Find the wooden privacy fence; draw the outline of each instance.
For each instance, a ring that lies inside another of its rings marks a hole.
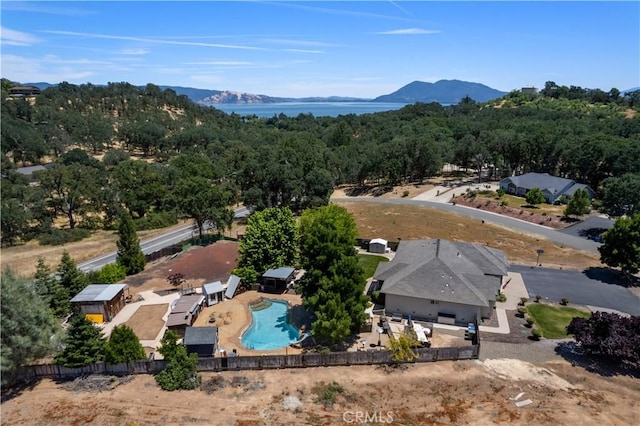
[[[150,263],[158,259],[166,256],[170,256],[183,251],[182,245],[174,245],[167,247],[163,248],[155,252],[145,255],[146,262]]]
[[[199,358],[197,367],[197,371],[227,371],[314,367],[325,366],[337,366],[383,364],[392,363],[392,351],[371,351],[315,353],[288,355],[245,356],[224,358]],[[166,362],[162,360],[154,361],[137,361],[126,364],[110,365],[99,363],[80,368],[69,368],[54,364],[35,365],[23,367],[19,374],[19,381],[45,377],[52,378],[70,378],[94,374],[112,375],[147,374],[156,374],[166,367]],[[449,360],[478,359],[479,353],[479,345],[471,346],[435,348],[422,348],[415,350],[418,354],[417,362],[429,362]]]

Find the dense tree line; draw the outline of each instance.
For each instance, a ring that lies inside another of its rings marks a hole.
[[[178,217],[193,218],[201,229],[209,222],[220,228],[228,226],[230,213],[225,207],[242,200],[259,208],[282,206],[297,212],[326,204],[332,188],[338,184],[395,184],[417,182],[439,173],[444,163],[481,170],[493,178],[531,171],[549,173],[578,180],[601,192],[603,200],[620,197],[616,194],[607,197],[607,191],[628,194],[640,175],[640,122],[638,92],[622,94],[614,89],[604,94],[596,90],[559,86],[550,81],[538,95],[513,92],[500,99],[480,105],[467,97],[455,106],[417,103],[392,112],[319,118],[307,113],[292,117],[281,114],[266,119],[222,113],[214,108],[197,105],[172,91],[150,84],[143,88],[124,83],[110,83],[105,86],[60,84],[31,99],[10,98],[6,79],[2,85],[1,115],[2,205],[2,243],[9,244],[48,234],[50,240],[62,239],[53,225],[63,219],[69,229],[113,228],[123,209],[131,215],[138,229],[174,224]],[[39,185],[29,185],[29,179],[12,170],[21,166],[39,164],[53,161],[57,166],[35,174]],[[640,208],[640,203],[624,202],[623,208]],[[76,231],[70,238],[83,236]]]

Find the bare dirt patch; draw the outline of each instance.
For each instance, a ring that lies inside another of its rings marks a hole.
[[[346,424],[345,420],[352,420],[357,412],[380,416],[388,423],[402,425],[460,424],[520,424],[551,425],[579,423],[585,425],[620,424],[635,424],[640,398],[640,383],[635,379],[623,376],[603,377],[562,361],[536,366],[523,361],[502,360],[441,362],[409,365],[407,369],[392,369],[374,366],[362,366],[211,373],[203,373],[203,390],[166,392],[160,390],[152,376],[141,375],[110,390],[99,392],[73,392],[49,380],[43,380],[2,404],[2,425],[45,424],[57,425],[106,424],[170,425],[176,424],[259,425],[323,425]],[[326,403],[329,396],[317,393],[331,383],[338,384],[342,391],[334,392],[334,403]],[[516,407],[514,398],[522,392],[521,400],[530,399],[533,403],[521,408]]]
[[[601,263],[596,255],[566,247],[561,247],[541,237],[515,231],[488,223],[483,223],[468,217],[440,211],[432,208],[419,206],[340,202],[339,204],[352,213],[358,228],[358,235],[363,238],[383,238],[389,241],[398,241],[398,239],[418,239],[441,238],[456,241],[473,242],[487,245],[505,251],[510,262],[527,265],[534,265],[536,249],[540,248],[545,251],[546,258],[554,260],[550,263],[545,261],[545,266],[581,270],[590,267],[601,267]]]
[[[144,305],[140,306],[129,320],[125,322],[125,325],[131,328],[140,340],[155,340],[165,323],[163,317],[167,312],[169,308],[169,304],[156,304],[152,305]]]
[[[231,274],[231,271],[237,267],[238,249],[238,242],[222,240],[207,246],[195,246],[175,256],[162,258],[147,265],[144,271],[128,278],[124,281],[129,287],[130,291],[134,295],[146,290],[165,291],[171,291],[176,290],[167,282],[167,277],[172,274],[179,273],[184,274],[186,282],[183,286],[196,288],[208,282],[217,281],[226,282]]]
[[[335,189],[331,197],[334,198],[343,198],[352,196],[365,197],[388,198],[412,198],[434,187],[440,180],[436,179],[419,183],[395,186],[389,185],[369,185],[361,187],[350,185],[343,185]]]

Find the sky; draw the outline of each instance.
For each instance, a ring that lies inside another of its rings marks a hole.
[[[235,91],[281,97],[340,96],[372,98],[393,92],[412,81],[434,82],[454,79],[480,83],[505,92],[528,86],[544,87],[545,82],[609,91],[613,87],[624,90],[640,86],[640,2],[472,1],[328,1],[192,1],[119,1],[21,2],[4,0],[0,3],[1,23],[1,76],[16,82],[89,83],[127,82],[136,85],[152,84]]]

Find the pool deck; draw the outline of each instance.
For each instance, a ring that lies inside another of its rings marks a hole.
[[[274,294],[262,293],[255,291],[249,291],[236,296],[230,300],[226,300],[213,306],[204,308],[193,325],[196,326],[218,326],[218,348],[225,349],[228,354],[235,348],[239,355],[260,355],[265,354],[269,355],[290,354],[302,353],[301,349],[297,349],[290,346],[283,348],[271,350],[251,350],[244,347],[241,343],[241,337],[244,332],[251,324],[252,319],[248,303],[251,301],[260,297],[287,301],[294,305],[298,305],[302,304],[302,298],[298,295],[286,294]],[[216,319],[214,323],[209,323],[208,321],[211,314],[214,314]]]

